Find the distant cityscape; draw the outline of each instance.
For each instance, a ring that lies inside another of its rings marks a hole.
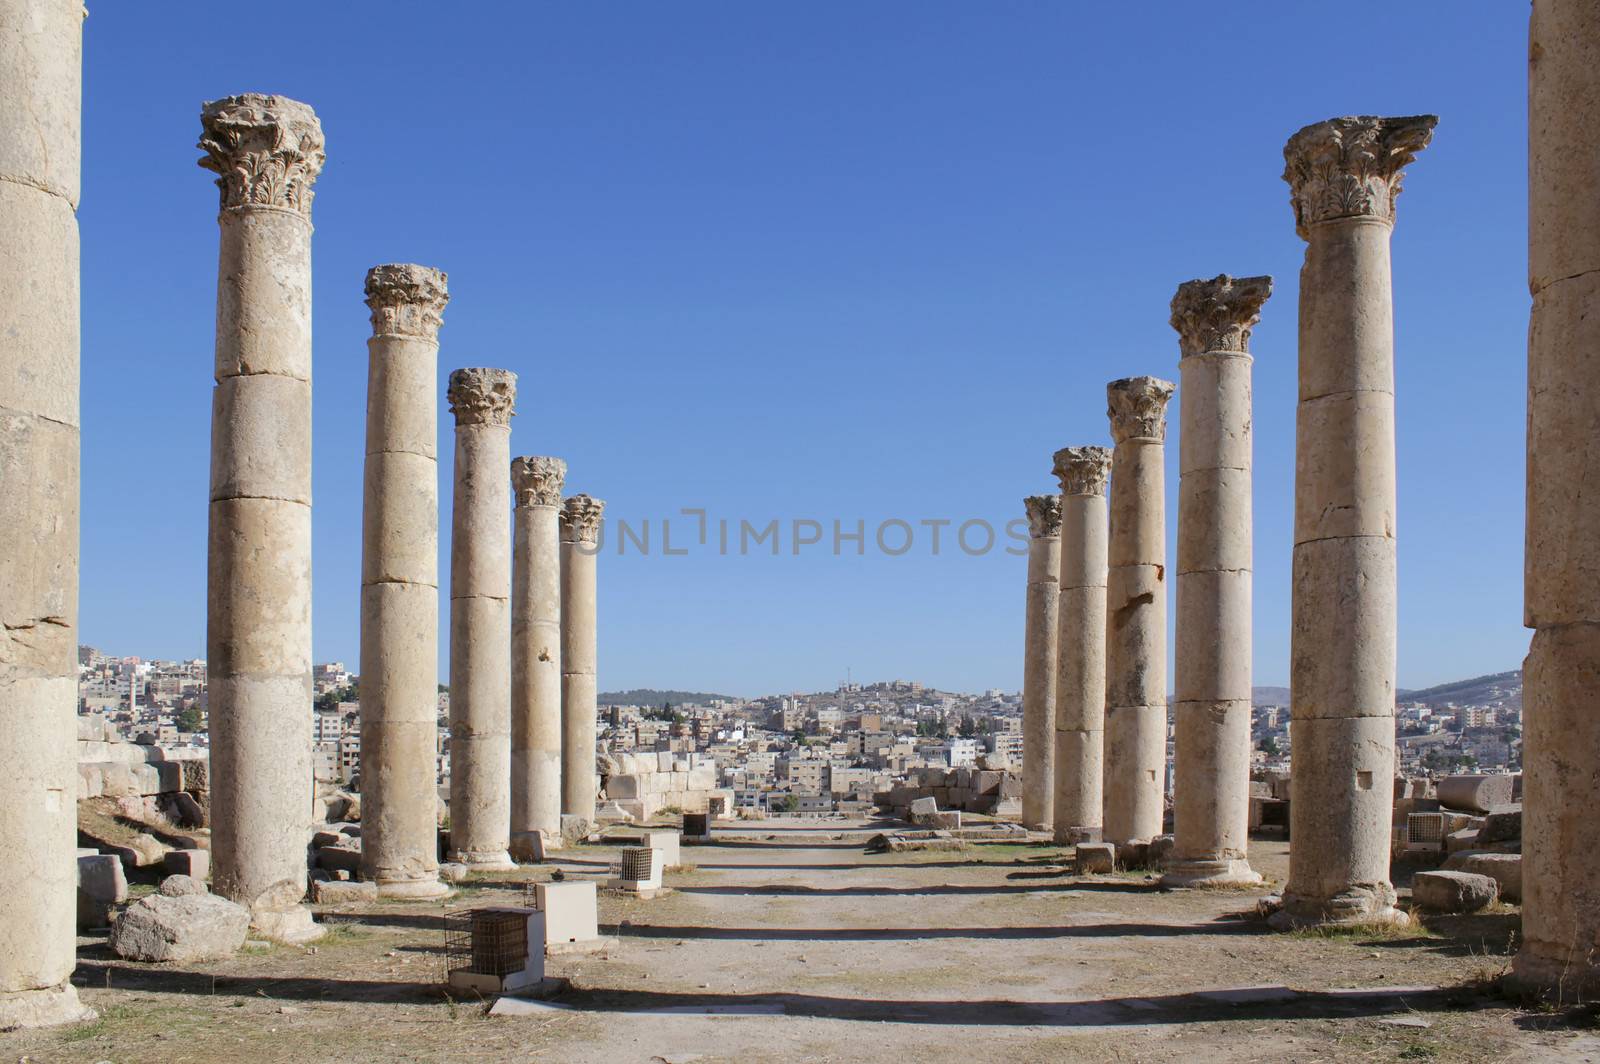
[[[830,692],[771,694],[749,699],[708,693],[640,689],[599,696],[597,757],[616,761],[651,754],[696,766],[706,785],[730,793],[736,810],[767,813],[865,813],[879,796],[922,768],[1022,768],[1022,707],[1020,694],[992,688],[978,694],[939,691],[911,679],[864,683],[845,682]],[[1522,768],[1521,673],[1508,672],[1400,694],[1397,706],[1397,775],[1420,778],[1464,771],[1515,772]],[[79,713],[99,715],[127,740],[174,747],[208,747],[205,660],[172,661],[109,655],[89,646],[79,647]],[[359,678],[336,661],[314,666],[310,732],[316,778],[327,783],[359,790],[361,767]],[[1292,740],[1287,688],[1257,688],[1252,724],[1252,776],[1261,780],[1288,775]],[[437,782],[446,788],[450,772],[449,692],[441,686],[438,702]],[[1169,713],[1166,792],[1172,789],[1172,726]],[[610,800],[638,800],[642,795],[610,794]],[[657,809],[671,800],[669,794],[652,803]]]

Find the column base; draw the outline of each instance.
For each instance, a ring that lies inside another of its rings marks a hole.
[[[53,1026],[95,1019],[98,1014],[92,1009],[82,1004],[72,983],[64,983],[53,987],[0,993],[0,1031],[15,1028],[31,1028]]]
[[[1201,860],[1180,860],[1173,863],[1160,879],[1160,885],[1165,888],[1185,889],[1232,888],[1260,886],[1264,881],[1262,876],[1251,868],[1247,860],[1240,859]]]
[[[1394,907],[1395,896],[1391,886],[1385,882],[1380,890],[1369,887],[1353,888],[1331,898],[1303,896],[1285,891],[1281,909],[1269,919],[1269,925],[1276,930],[1293,930],[1298,928],[1379,925],[1402,927],[1411,924],[1410,916]]]
[[[445,897],[453,893],[452,888],[436,878],[425,879],[387,880],[381,879],[375,880],[379,897],[410,900],[429,900]]]
[[[1548,999],[1557,1005],[1589,1000],[1600,987],[1600,967],[1587,957],[1579,959],[1575,952],[1559,956],[1550,956],[1539,950],[1537,946],[1525,943],[1514,958],[1511,973],[1505,979],[1506,986],[1514,992]]]
[[[326,935],[326,927],[315,922],[311,909],[297,905],[286,910],[256,910],[252,912],[251,926],[254,934],[272,941],[296,945],[315,941]]]
[[[489,871],[506,871],[515,870],[517,866],[505,849],[495,851],[454,851],[448,855],[451,862],[462,864],[470,871],[476,872]]]
[[[1064,828],[1059,827],[1054,829],[1054,840],[1058,845],[1071,846],[1083,843],[1096,843],[1101,842],[1102,829],[1098,826],[1069,826]]]

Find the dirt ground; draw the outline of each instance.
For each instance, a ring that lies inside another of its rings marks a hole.
[[[1055,846],[984,843],[960,852],[865,854],[866,825],[788,821],[723,831],[714,845],[683,849],[688,869],[667,875],[672,894],[645,902],[601,893],[602,931],[618,941],[604,953],[551,958],[546,972],[570,979],[570,990],[522,1016],[489,1016],[485,1000],[448,995],[443,985],[441,913],[454,907],[519,902],[525,883],[551,875],[550,865],[475,881],[446,903],[319,908],[331,934],[312,947],[249,949],[226,961],[178,966],[126,963],[108,952],[103,935],[82,938],[75,982],[100,1019],[66,1029],[0,1034],[0,1056],[25,1061],[546,1061],[664,1062],[771,1061],[1594,1061],[1600,1064],[1600,1033],[1590,1007],[1524,1009],[1500,997],[1493,986],[1513,951],[1519,915],[1511,906],[1391,934],[1275,934],[1251,916],[1257,892],[1163,892],[1141,874],[1078,878],[1066,872]],[[587,845],[564,852],[560,866],[569,877],[602,876],[616,850]],[[1251,859],[1272,883],[1287,874],[1287,846],[1260,840]]]

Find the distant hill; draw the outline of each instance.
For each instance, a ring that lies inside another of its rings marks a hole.
[[[1520,706],[1522,683],[1521,671],[1517,670],[1481,676],[1418,690],[1403,690],[1396,693],[1400,702],[1418,702],[1430,705],[1450,703],[1467,706],[1506,701]]]
[[[1289,687],[1269,686],[1257,686],[1252,688],[1252,700],[1255,705],[1280,706],[1288,706],[1290,699],[1290,691]]]
[[[600,705],[633,705],[658,707],[666,701],[676,705],[687,702],[706,703],[715,700],[739,700],[736,696],[702,692],[650,689],[633,689],[625,691],[600,693],[596,698]]]

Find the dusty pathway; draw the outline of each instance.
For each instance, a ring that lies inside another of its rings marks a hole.
[[[549,971],[570,978],[573,988],[554,1002],[513,1017],[488,1016],[483,1002],[450,1000],[439,985],[439,906],[374,905],[322,911],[336,930],[315,952],[282,947],[181,969],[121,962],[97,939],[84,939],[78,980],[102,1020],[65,1031],[0,1035],[0,1051],[37,1061],[488,1061],[806,1061],[1259,1060],[1600,1060],[1600,1040],[1562,1015],[1518,1012],[1477,988],[1504,967],[1516,910],[1433,924],[1429,932],[1397,938],[1282,936],[1245,917],[1256,894],[1163,893],[1141,877],[1078,878],[1065,873],[1052,847],[983,844],[959,853],[866,855],[862,844],[870,832],[818,825],[757,825],[710,846],[683,850],[693,869],[668,876],[675,893],[646,903],[604,896],[601,920],[619,943],[604,955],[552,959]],[[476,884],[450,906],[504,902],[544,868]],[[615,851],[587,846],[568,854],[563,870],[571,876],[601,875]],[[1266,841],[1252,857],[1269,879],[1286,873],[1285,847]]]

